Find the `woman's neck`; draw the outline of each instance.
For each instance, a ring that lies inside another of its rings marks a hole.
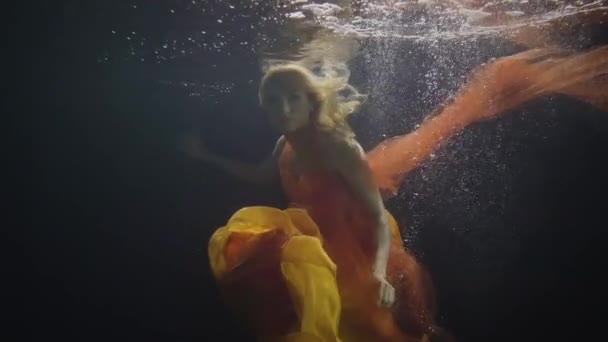
[[[286,133],[284,135],[286,139],[292,147],[297,153],[306,153],[311,151],[317,139],[318,129],[312,124],[307,124],[307,125],[294,131]]]

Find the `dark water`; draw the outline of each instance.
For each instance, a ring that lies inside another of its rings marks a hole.
[[[34,230],[29,231],[22,250],[28,282],[22,306],[26,325],[20,336],[72,340],[248,341],[250,337],[223,307],[209,272],[206,254],[207,239],[236,209],[249,204],[284,205],[278,186],[270,190],[239,183],[214,169],[186,159],[174,150],[175,139],[188,128],[200,132],[213,150],[244,160],[258,161],[269,150],[277,136],[263,120],[256,103],[256,83],[261,75],[255,49],[199,51],[194,56],[157,61],[144,49],[129,57],[129,46],[110,32],[116,27],[145,34],[150,45],[159,46],[171,34],[180,37],[202,28],[210,34],[227,30],[212,23],[215,14],[193,15],[185,10],[170,18],[163,14],[169,7],[183,8],[186,2],[138,2],[146,11],[132,12],[120,1],[96,4],[68,0],[59,5],[39,5],[24,9],[33,38],[21,41],[32,82],[20,93],[28,121],[22,135],[32,143],[32,195],[27,201]],[[388,204],[414,249],[431,271],[439,297],[439,321],[461,341],[543,341],[557,338],[581,340],[602,332],[603,280],[608,185],[605,159],[608,142],[608,114],[576,100],[560,96],[548,96],[533,101],[497,119],[474,125],[453,139],[409,176],[400,195]],[[429,87],[421,81],[435,65],[427,62],[431,55],[422,43],[402,43],[403,55],[395,53],[393,63],[404,66],[391,76],[395,86],[383,88],[382,98],[372,99],[352,123],[366,149],[386,136],[407,132],[442,100],[474,66],[486,60],[521,50],[515,43],[488,38],[469,43],[475,53],[453,63],[450,76],[438,76],[433,86],[443,90],[436,98],[419,96],[411,89]],[[353,82],[365,89],[373,69],[363,57],[352,61]],[[276,27],[251,18],[256,30],[233,30],[245,41],[255,41],[258,28],[271,36]],[[584,46],[605,44],[605,26],[590,28]],[[375,124],[371,113],[382,104],[383,124]],[[406,107],[407,119],[400,118]],[[208,2],[218,8],[221,2]]]

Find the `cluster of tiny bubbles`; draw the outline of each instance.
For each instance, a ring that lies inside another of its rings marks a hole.
[[[474,258],[483,255],[486,260],[483,264],[487,265],[488,258],[495,248],[506,248],[505,253],[514,253],[521,238],[520,233],[509,228],[503,219],[506,215],[505,208],[509,207],[511,188],[515,181],[518,166],[511,156],[522,148],[521,142],[509,136],[502,127],[495,127],[490,135],[482,129],[472,128],[449,140],[414,171],[409,174],[398,197],[390,203],[391,208],[404,227],[402,235],[406,242],[416,244],[422,233],[421,227],[444,230],[448,230],[451,237],[476,249],[470,253]],[[442,213],[435,217],[432,213]],[[490,236],[487,231],[493,231]]]
[[[223,1],[190,0],[192,1],[169,1],[158,4],[141,1],[125,2],[117,6],[116,11],[120,13],[121,21],[109,22],[108,32],[111,36],[111,46],[103,48],[97,59],[99,63],[124,62],[137,62],[163,64],[195,59],[201,60],[247,54],[255,55],[261,47],[273,45],[275,36],[271,34],[273,28],[284,24],[287,5],[280,1],[267,1],[263,0],[251,1],[239,0]]]
[[[201,99],[210,104],[218,104],[223,100],[223,96],[232,93],[235,87],[235,82],[227,81],[222,82],[218,81],[214,82],[193,82],[165,80],[159,80],[158,84],[165,87],[176,88],[181,88],[185,90],[187,96]]]
[[[555,114],[545,115],[539,118],[538,113],[554,110],[552,103],[544,101],[533,107],[527,106],[515,116],[508,116],[503,119],[469,127],[448,141],[407,177],[398,198],[390,202],[390,208],[405,226],[401,236],[409,243],[418,243],[423,227],[428,228],[430,222],[449,230],[452,237],[466,244],[473,258],[485,260],[476,264],[480,267],[488,267],[493,263],[501,263],[516,254],[528,232],[517,226],[509,225],[507,220],[517,201],[516,197],[520,190],[513,190],[519,183],[527,167],[517,161],[519,156],[527,153],[528,147],[557,134],[553,129]],[[441,221],[437,222],[432,213],[440,212]],[[522,126],[522,121],[526,121],[525,130],[515,129]]]
[[[318,3],[313,1],[297,0],[292,12],[286,14],[290,22],[313,22],[343,39],[357,39],[362,42],[361,56],[363,60],[358,71],[366,74],[366,90],[371,100],[367,108],[373,108],[373,113],[366,113],[375,129],[391,134],[390,130],[414,129],[422,114],[427,113],[437,104],[438,99],[445,99],[461,84],[465,76],[456,72],[457,66],[478,58],[479,39],[490,39],[525,25],[540,25],[556,18],[578,12],[602,7],[601,1],[548,1],[540,4],[522,0],[503,0],[475,2],[465,1],[439,1],[431,0],[409,1],[335,1]],[[402,81],[404,75],[395,72],[402,68],[403,63],[417,63],[416,69],[427,71],[422,75],[411,75],[406,82]],[[408,107],[408,116],[391,109],[406,96],[416,92],[415,102]],[[425,50],[426,58],[411,52]],[[411,44],[409,50],[404,50],[404,44]]]
[[[154,78],[156,83],[170,91],[177,91],[209,105],[220,105],[229,99],[238,87],[254,87],[253,71],[245,78],[240,70],[246,71],[247,65],[254,69],[262,51],[271,50],[278,45],[297,44],[298,35],[287,40],[281,35],[286,19],[286,14],[290,9],[286,1],[247,0],[209,1],[204,0],[155,2],[132,1],[112,4],[113,9],[116,13],[116,19],[107,21],[108,45],[100,47],[96,62],[107,67],[132,64],[143,67],[148,76]],[[237,67],[229,70],[229,65]]]

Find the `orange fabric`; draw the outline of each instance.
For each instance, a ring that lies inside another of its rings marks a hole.
[[[294,154],[290,146],[286,144],[279,162],[283,187],[291,200],[306,210],[318,226],[324,241],[324,249],[337,266],[337,280],[342,300],[344,334],[366,336],[362,341],[404,341],[408,338],[397,325],[407,328],[407,333],[420,338],[432,326],[431,307],[428,301],[430,284],[426,283],[427,278],[413,256],[404,249],[396,224],[390,215],[391,224],[394,228],[387,273],[387,279],[396,289],[396,302],[392,310],[380,308],[377,303],[377,292],[371,271],[375,248],[375,236],[371,219],[365,207],[350,191],[346,184],[338,174],[319,170],[297,174],[291,173]],[[399,318],[398,322],[393,318],[393,314]],[[313,130],[310,139],[315,139]]]
[[[386,199],[396,194],[404,176],[416,167],[438,148],[440,144],[468,125],[487,119],[493,118],[533,99],[553,93],[563,94],[587,102],[601,110],[608,110],[608,82],[606,78],[608,74],[608,46],[601,46],[581,53],[571,53],[556,48],[534,49],[498,59],[479,68],[460,89],[446,106],[437,110],[435,115],[424,121],[416,131],[384,140],[367,154],[368,160],[377,183]]]

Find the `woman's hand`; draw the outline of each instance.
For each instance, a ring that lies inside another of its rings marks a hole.
[[[386,279],[386,274],[390,245],[390,228],[385,219],[380,219],[377,230],[378,232],[377,237],[379,241],[374,262],[372,268],[373,277],[377,284],[378,288],[378,305],[385,307],[389,307],[395,302],[395,291],[393,287]]]
[[[372,267],[373,277],[378,287],[378,304],[385,307],[391,306],[395,299],[395,291],[393,287],[386,279],[386,273],[390,247],[391,233],[386,216],[384,204],[378,188],[374,181],[373,176],[366,160],[364,151],[356,141],[347,140],[336,142],[328,147],[328,154],[331,166],[339,171],[348,185],[368,209],[372,220],[375,224],[371,228],[377,242],[375,256]]]
[[[202,142],[199,138],[191,134],[187,134],[181,138],[178,144],[178,149],[187,155],[187,156],[208,162],[212,159],[212,154]]]
[[[378,305],[385,307],[391,307],[395,300],[395,292],[394,288],[386,279],[385,272],[378,272],[374,271],[373,276],[378,286]]]

